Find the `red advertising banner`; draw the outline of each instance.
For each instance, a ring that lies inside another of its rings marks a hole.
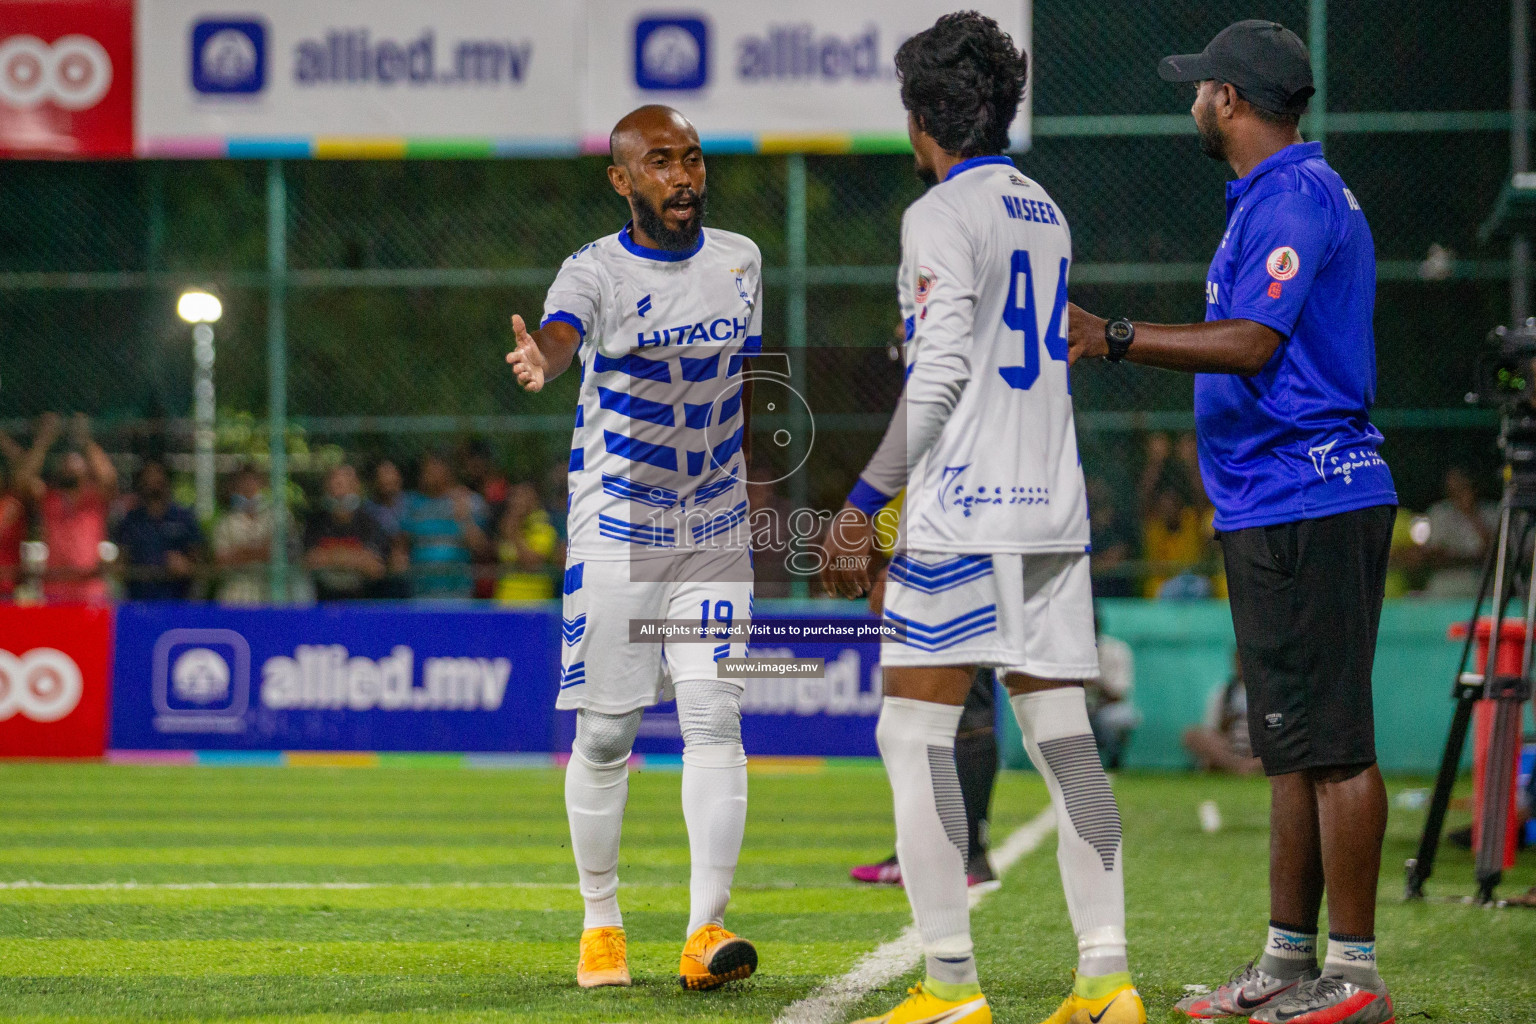
[[[98,757],[106,749],[113,614],[107,607],[61,605],[42,607],[0,606],[0,757]]]
[[[131,156],[133,152],[133,33],[134,11],[132,0],[0,0],[0,156],[65,157]]]

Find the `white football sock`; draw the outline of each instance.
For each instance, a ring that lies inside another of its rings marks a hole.
[[[929,976],[946,984],[975,984],[977,979],[970,932],[966,873],[968,833],[964,804],[954,760],[955,736],[963,708],[924,701],[887,697],[883,701],[876,736],[892,788],[897,838],[896,847],[905,886],[926,954]]]
[[[1056,815],[1059,868],[1079,951],[1079,975],[1099,976],[1128,971],[1125,934],[1121,819],[1091,731],[1082,687],[1070,686],[1010,697],[1030,759],[1046,781]]]
[[[733,683],[708,679],[679,681],[674,686],[683,741],[682,804],[689,837],[691,866],[689,935],[708,923],[722,925],[742,844],[747,806],[747,762],[740,734],[740,710],[741,688]]]
[[[640,709],[624,715],[610,715],[579,709],[575,737],[565,776],[565,798],[573,851],[585,906],[584,928],[623,926],[617,896],[618,883],[617,868],[623,815],[628,793],[628,759],[642,715]]]

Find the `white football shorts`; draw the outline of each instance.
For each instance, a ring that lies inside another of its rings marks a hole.
[[[1088,555],[1080,552],[1033,554],[945,554],[908,552],[897,555],[890,563],[884,601],[885,624],[897,628],[899,640],[885,640],[881,646],[881,664],[887,666],[991,666],[1001,673],[1021,673],[1048,680],[1089,680],[1099,675]]]
[[[752,573],[748,552],[743,549],[703,551],[665,560],[665,580],[655,580],[657,562],[574,560],[567,565],[562,610],[562,670],[556,707],[563,709],[583,708],[618,715],[673,699],[673,681],[717,678],[716,662],[725,657],[745,657],[746,641],[715,638],[706,643],[637,639],[631,636],[631,620],[678,620],[696,625],[706,619],[710,630],[724,636],[728,626],[750,627],[753,595]]]

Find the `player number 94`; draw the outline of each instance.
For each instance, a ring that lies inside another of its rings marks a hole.
[[[1040,375],[1040,339],[1036,309],[1033,273],[1029,251],[1020,249],[1012,252],[1010,259],[1010,284],[1003,315],[1004,324],[1012,330],[1023,333],[1023,366],[1001,366],[998,371],[1011,388],[1029,391]],[[1044,340],[1046,350],[1052,359],[1065,362],[1068,357],[1068,341],[1066,336],[1067,274],[1070,260],[1061,258],[1054,302]]]

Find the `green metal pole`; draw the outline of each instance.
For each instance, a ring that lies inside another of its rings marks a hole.
[[[1313,71],[1315,91],[1310,104],[1312,138],[1325,146],[1328,127],[1327,64],[1327,0],[1309,0],[1309,53]]]
[[[1529,171],[1530,91],[1530,21],[1529,0],[1514,0],[1511,7],[1511,86],[1510,101],[1511,123],[1511,176]],[[1519,234],[1512,239],[1510,261],[1510,326],[1521,324],[1529,315],[1529,273],[1531,258],[1531,244],[1529,234]]]
[[[786,157],[786,235],[789,285],[786,331],[792,386],[804,395],[807,391],[805,347],[807,343],[807,228],[806,165],[804,154],[794,153]],[[789,497],[791,508],[795,510],[809,508],[808,465],[789,477]],[[810,436],[810,427],[800,403],[791,404],[791,436],[797,441]],[[791,597],[806,598],[811,595],[807,579],[796,577],[791,584]]]
[[[144,163],[148,195],[148,217],[145,266],[150,314],[144,318],[145,331],[141,343],[147,356],[148,390],[158,411],[163,405],[162,399],[165,393],[164,366],[162,347],[170,306],[160,273],[164,262],[165,210],[162,166],[157,162]]]
[[[287,267],[286,252],[287,196],[283,166],[279,159],[268,163],[267,184],[268,306],[267,341],[268,385],[268,437],[270,460],[270,490],[274,519],[269,570],[271,600],[276,604],[288,603],[287,520],[288,469],[286,442],[287,404],[286,286]]]

